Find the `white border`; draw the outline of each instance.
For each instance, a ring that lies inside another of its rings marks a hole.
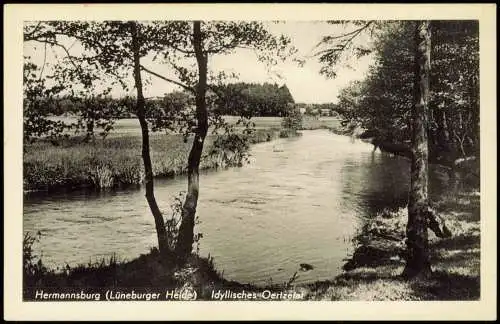
[[[456,320],[475,319],[490,320],[496,318],[496,110],[496,5],[492,4],[270,4],[94,4],[90,5],[72,4],[10,4],[4,6],[4,199],[4,319],[11,320],[164,320],[197,319],[340,319],[439,319]],[[24,20],[51,20],[49,19],[82,20],[130,19],[139,20],[163,19],[276,20],[375,19],[480,19],[481,135],[481,300],[476,302],[230,302],[57,302],[22,302],[21,269],[22,199],[22,25]]]

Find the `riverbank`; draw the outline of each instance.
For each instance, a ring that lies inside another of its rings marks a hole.
[[[40,141],[25,145],[23,160],[23,184],[24,192],[43,191],[68,191],[86,188],[92,190],[127,187],[140,185],[144,176],[143,163],[140,152],[142,143],[139,126],[136,120],[120,120],[111,134],[106,139],[96,138],[95,143],[81,143],[81,137],[72,137],[62,141],[58,147],[47,141]],[[192,142],[192,136],[185,141],[181,134],[164,134],[152,133],[150,137],[150,147],[154,177],[163,178],[170,178],[187,172],[187,160]],[[274,117],[260,117],[255,119],[255,129],[250,135],[243,135],[246,143],[237,148],[244,150],[248,149],[248,145],[269,141],[279,138],[293,137],[301,135],[298,131],[284,129],[280,126],[282,118]],[[202,159],[200,165],[200,170],[206,170],[241,165],[241,155],[219,150],[215,154],[211,154],[216,136],[210,134],[206,139]],[[303,122],[303,129],[313,129],[335,127],[337,120],[333,119],[317,119],[306,117]],[[227,117],[229,124],[235,124],[238,119],[234,117]]]
[[[134,134],[103,139],[98,139],[93,143],[76,143],[75,139],[64,141],[59,147],[47,142],[38,142],[28,145],[23,159],[24,179],[24,192],[35,191],[51,191],[63,189],[68,190],[86,188],[94,189],[117,188],[141,184],[144,173],[141,155],[141,137]],[[150,137],[150,146],[152,161],[153,173],[155,177],[172,177],[186,173],[187,160],[192,141],[192,137],[185,142],[181,134],[155,134]],[[229,155],[224,158],[223,153],[209,154],[214,146],[215,136],[208,136],[206,142],[200,166],[200,170],[213,169],[227,166],[236,165],[241,162],[240,157],[236,154]],[[268,141],[281,137],[293,136],[295,134],[276,128],[256,129],[253,134],[246,136],[247,144],[253,144]]]
[[[257,287],[250,284],[244,284],[233,281],[226,280],[221,272],[217,270],[211,257],[203,258],[194,254],[189,257],[185,265],[180,267],[167,258],[161,255],[157,249],[153,248],[150,253],[141,255],[137,258],[126,262],[120,262],[113,258],[90,264],[82,264],[72,268],[68,266],[60,269],[50,269],[44,266],[42,260],[34,256],[30,244],[24,244],[25,257],[23,281],[23,299],[28,301],[37,300],[37,292],[56,293],[79,293],[83,291],[87,294],[104,296],[108,290],[125,292],[146,293],[154,293],[172,291],[180,293],[187,290],[195,291],[198,300],[214,300],[214,292],[220,292],[216,300],[262,300],[273,299],[273,295],[286,292],[293,295],[295,291],[295,299],[302,299],[303,295],[296,292],[292,285],[292,280],[266,287]]]
[[[259,287],[226,280],[215,264],[211,257],[205,258],[192,255],[185,267],[179,268],[167,258],[162,257],[155,248],[148,254],[129,261],[119,261],[111,259],[91,264],[84,264],[73,268],[47,269],[37,257],[32,257],[31,248],[25,248],[25,260],[31,260],[25,264],[24,293],[25,299],[33,299],[34,293],[37,289],[64,291],[69,287],[94,291],[103,291],[109,289],[133,289],[152,292],[189,287],[197,292],[198,300],[213,300],[212,291],[248,292],[257,293],[257,299],[261,299],[264,291],[295,294],[294,300],[358,300],[367,301],[390,300],[478,300],[480,296],[480,197],[478,192],[462,192],[458,195],[444,197],[434,205],[452,233],[452,238],[440,239],[430,232],[431,261],[433,273],[430,277],[407,281],[400,277],[404,267],[404,240],[407,217],[406,207],[395,210],[385,210],[366,220],[355,238],[355,249],[353,255],[348,258],[344,266],[344,272],[328,281],[322,281],[306,284],[294,284],[295,274],[289,280],[267,287]],[[227,299],[240,300],[237,295],[228,295]],[[304,271],[315,271],[311,268]]]
[[[318,282],[305,286],[307,300],[368,300],[372,301],[391,300],[479,300],[480,296],[480,197],[478,192],[464,192],[454,197],[445,197],[436,204],[436,208],[452,232],[452,238],[440,239],[430,232],[431,262],[433,273],[430,277],[415,279],[408,281],[399,276],[404,270],[405,230],[407,219],[407,209],[403,208],[396,211],[384,211],[366,222],[356,239],[358,245],[352,257],[344,266],[344,273],[330,281]]]

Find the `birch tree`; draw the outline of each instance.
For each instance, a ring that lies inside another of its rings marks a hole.
[[[431,44],[430,21],[420,21],[415,24],[415,65],[414,104],[412,108],[412,127],[410,187],[408,205],[407,244],[408,254],[406,262],[406,267],[403,274],[409,278],[420,274],[425,275],[431,272],[430,266],[427,225],[427,217],[429,205],[428,199],[428,139],[427,134],[428,126],[430,61]]]
[[[413,85],[413,104],[409,107],[404,105],[404,98],[396,98],[397,102],[402,102],[403,106],[399,107],[403,112],[403,118],[406,110],[411,112],[411,119],[409,123],[411,127],[411,150],[410,185],[408,197],[407,250],[406,266],[402,276],[409,278],[422,275],[427,275],[431,272],[429,255],[428,236],[428,227],[439,237],[446,237],[451,235],[444,222],[430,206],[428,192],[428,171],[429,149],[428,145],[430,86],[429,81],[431,73],[431,21],[415,21],[408,23],[414,26],[412,34],[405,37],[413,36],[414,49],[408,54],[414,58]],[[321,62],[325,64],[320,72],[330,77],[335,77],[337,65],[348,52],[353,53],[359,57],[369,53],[374,49],[355,43],[355,38],[363,32],[369,32],[372,36],[376,34],[375,29],[381,30],[391,28],[394,23],[377,21],[354,21],[355,30],[341,35],[335,35],[324,37],[320,44],[327,47],[317,53]],[[367,123],[376,123],[372,116],[377,116],[376,108],[366,104],[373,92],[366,93],[370,88],[362,85],[359,99],[361,108],[371,111],[367,116]],[[372,81],[371,87],[377,93],[373,96],[382,103],[384,98],[384,89],[390,92],[391,84],[387,84],[387,79],[382,77],[376,80],[376,87]],[[406,73],[405,67],[401,67],[398,75],[398,81],[403,73],[406,77],[411,74]],[[397,93],[405,97],[405,91]],[[335,25],[346,21],[335,21]],[[391,52],[382,55],[391,56]],[[402,126],[406,123],[404,117]],[[356,100],[347,100],[352,103]],[[407,23],[402,26],[408,27]],[[401,28],[395,25],[396,29]]]
[[[228,55],[238,49],[255,51],[257,59],[271,68],[279,60],[293,54],[293,49],[288,38],[271,34],[263,23],[251,22],[153,21],[149,22],[126,21],[82,22],[59,22],[41,22],[25,30],[25,41],[34,41],[62,49],[65,54],[64,61],[60,62],[58,78],[62,83],[77,78],[87,84],[91,84],[102,77],[113,83],[121,85],[124,90],[128,90],[129,86],[126,81],[132,78],[136,93],[135,113],[140,123],[142,140],[142,157],[144,165],[146,198],[154,219],[160,251],[174,257],[182,263],[191,254],[194,237],[195,218],[200,188],[199,179],[199,169],[206,137],[211,124],[215,132],[222,129],[226,135],[231,134],[233,128],[226,123],[220,114],[220,109],[215,109],[213,96],[221,89],[221,84],[233,75],[224,71],[211,71],[209,61],[214,55]],[[192,144],[187,163],[188,183],[175,245],[171,246],[166,232],[164,219],[155,197],[149,139],[150,123],[155,131],[172,129],[180,124],[185,136],[193,135]],[[148,112],[144,96],[144,74],[176,85],[194,97],[195,107],[194,114],[176,111],[172,113],[162,114]],[[173,71],[171,75],[162,75],[144,63],[142,59],[149,55],[154,55],[153,62],[167,65]],[[78,55],[71,54],[70,49],[60,42],[60,37],[68,37],[79,43],[85,50]],[[242,124],[247,125],[249,116],[244,116]],[[229,138],[239,141],[240,137],[236,135]]]
[[[194,227],[200,189],[199,168],[206,137],[211,124],[215,130],[222,128],[229,128],[220,115],[218,110],[212,107],[209,92],[217,94],[218,86],[231,75],[224,71],[215,71],[210,69],[209,60],[217,55],[228,55],[233,53],[238,49],[255,51],[257,59],[270,67],[289,56],[294,54],[294,49],[290,44],[290,40],[284,36],[275,36],[266,29],[265,24],[257,22],[212,22],[194,21],[179,23],[178,30],[188,36],[184,40],[169,46],[163,54],[164,63],[169,65],[176,73],[175,79],[163,76],[143,66],[142,70],[164,80],[175,84],[193,94],[195,101],[195,119],[192,129],[194,136],[187,163],[188,182],[186,195],[183,203],[180,223],[175,253],[182,263],[191,253],[194,240]]]

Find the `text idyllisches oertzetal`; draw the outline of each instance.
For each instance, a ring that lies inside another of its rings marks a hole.
[[[180,300],[184,301],[197,299],[197,292],[192,288],[183,288],[179,289],[174,289],[157,292],[138,292],[134,290],[127,291],[119,290],[108,290],[100,292],[88,292],[83,290],[70,292],[49,292],[42,290],[37,290],[34,292],[35,296],[34,300],[43,301],[99,301],[103,300],[108,301],[153,301]],[[216,290],[212,290],[210,295],[204,299],[221,301],[227,300],[301,300],[304,296],[302,293],[293,291],[284,291],[278,292],[267,290],[256,292],[248,291]]]

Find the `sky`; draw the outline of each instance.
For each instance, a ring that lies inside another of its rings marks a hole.
[[[274,34],[284,34],[291,38],[293,44],[298,50],[299,56],[306,58],[306,64],[301,67],[296,63],[289,61],[279,64],[273,68],[278,74],[269,72],[263,63],[258,62],[255,53],[249,50],[239,49],[234,53],[229,55],[210,57],[209,68],[215,71],[229,71],[234,72],[239,76],[238,81],[259,83],[270,82],[287,85],[296,103],[318,103],[337,102],[337,96],[340,90],[346,86],[352,81],[363,79],[373,58],[370,56],[359,59],[352,58],[347,62],[350,67],[339,67],[336,79],[329,79],[319,73],[321,67],[317,57],[312,56],[315,52],[314,48],[324,35],[337,35],[353,29],[344,26],[332,25],[318,21],[288,21],[277,24],[268,24],[269,30]],[[146,77],[149,81],[144,92],[146,97],[162,96],[166,93],[181,89],[174,85],[155,77]],[[29,55],[40,65],[43,61],[43,45],[25,44],[24,49],[25,55]],[[142,64],[160,74],[172,77],[173,72],[166,66],[154,62],[147,57],[142,60]],[[62,55],[61,49],[55,49],[47,52],[46,62],[55,61],[55,55]],[[123,91],[118,89],[113,92],[113,96],[121,96]],[[79,51],[78,46],[72,46],[72,55]],[[134,94],[132,89],[128,95]]]
[[[245,53],[238,53],[229,57],[219,57],[215,63],[216,67],[232,68],[237,67],[244,61],[245,65],[236,69],[243,81],[256,81],[265,80],[271,82],[275,81],[280,84],[286,84],[296,102],[317,103],[336,102],[339,91],[353,80],[359,80],[363,78],[372,60],[370,56],[358,60],[353,59],[348,62],[352,68],[339,68],[336,79],[329,79],[319,73],[321,66],[317,57],[306,58],[306,63],[302,68],[292,62],[286,62],[277,66],[282,79],[270,76],[263,65],[255,61],[254,53]],[[294,46],[298,49],[301,56],[310,56],[315,52],[314,48],[323,36],[343,33],[344,29],[339,26],[330,25],[323,22],[286,22],[286,23],[270,25],[269,29],[275,33],[282,33],[290,37]]]

